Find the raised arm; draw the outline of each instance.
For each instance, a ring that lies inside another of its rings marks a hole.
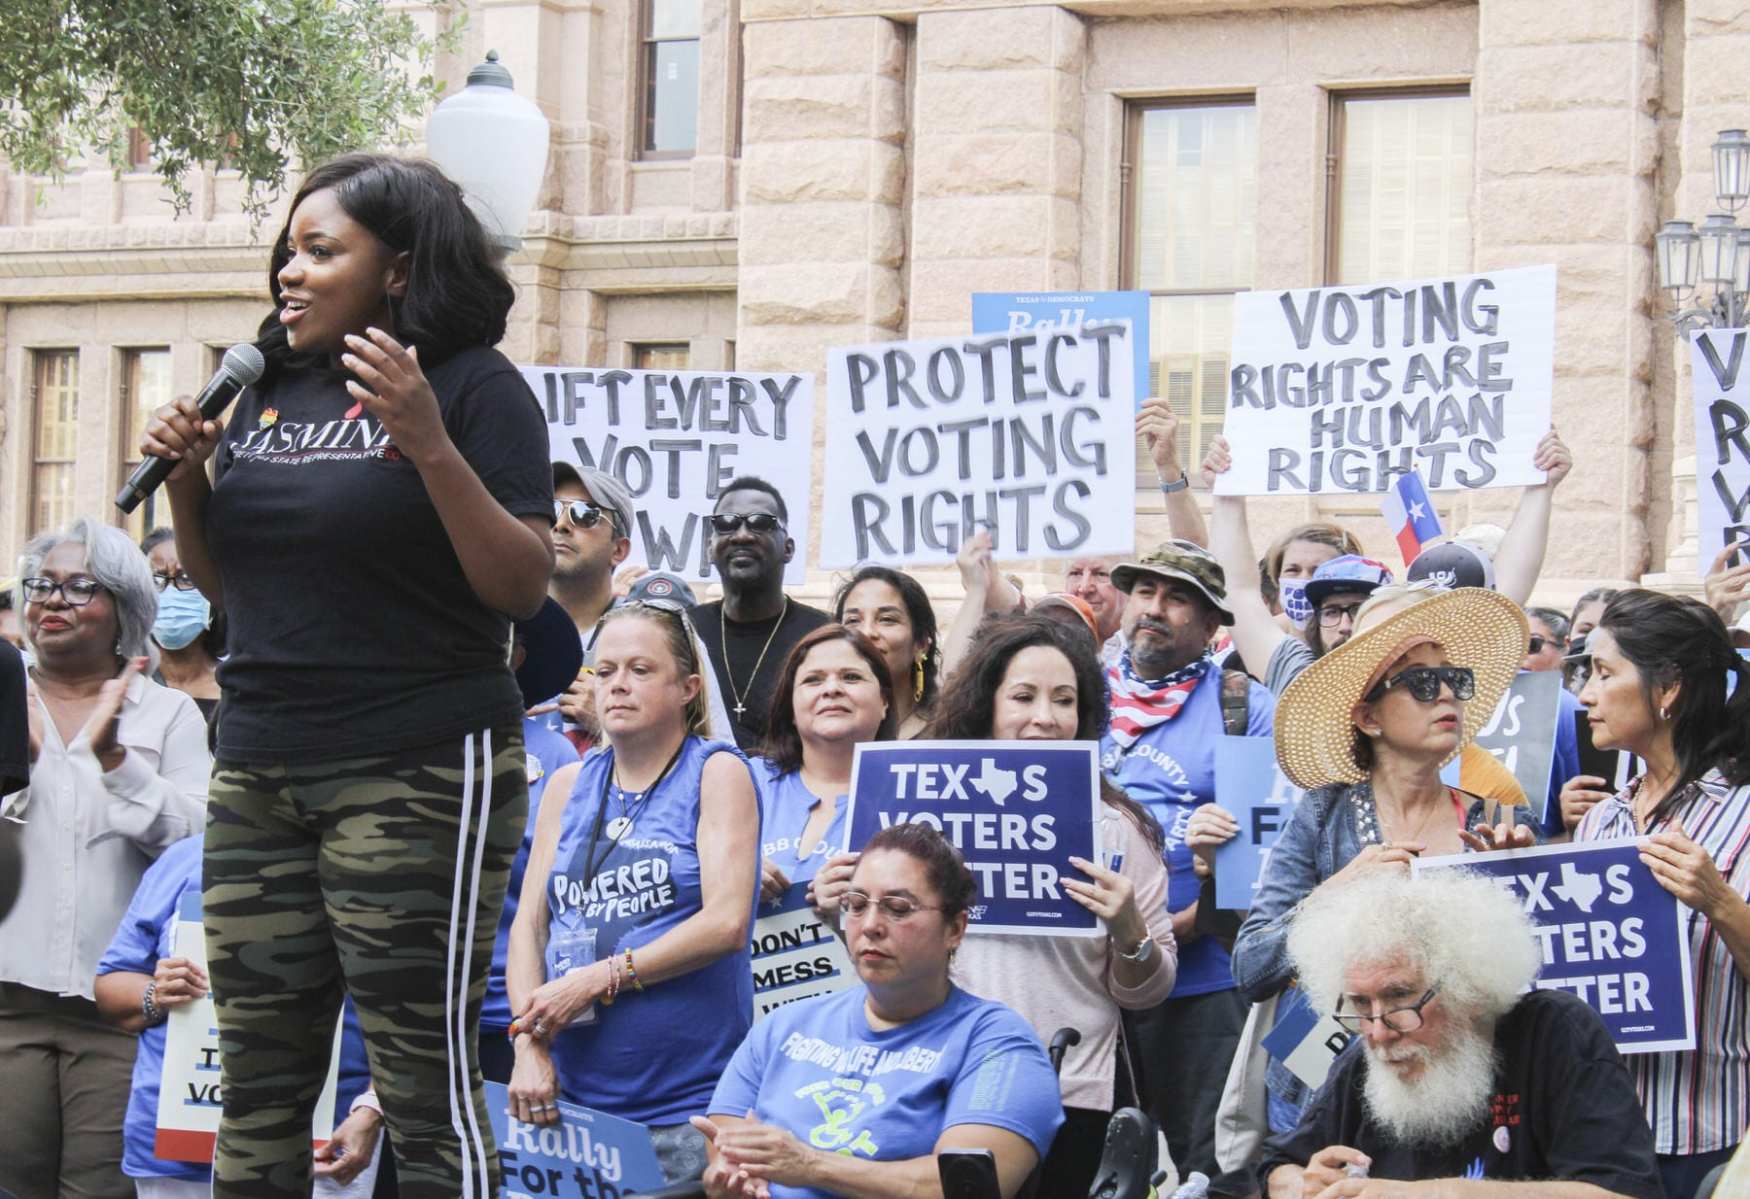
[[[1209,534],[1189,486],[1189,480],[1178,458],[1177,437],[1180,421],[1168,401],[1159,397],[1151,397],[1142,406],[1137,419],[1137,437],[1146,446],[1155,467],[1157,482],[1164,494],[1170,536],[1208,548]]]
[[[1265,604],[1258,576],[1258,559],[1251,540],[1245,497],[1218,495],[1212,497],[1209,548],[1224,570],[1227,589],[1227,605],[1235,618],[1230,635],[1250,673],[1261,679],[1275,651],[1288,637]],[[1201,471],[1204,488],[1212,490],[1216,477],[1231,467],[1230,447],[1224,436],[1215,438]]]
[[[1494,564],[1497,590],[1522,605],[1527,604],[1540,574],[1547,547],[1554,489],[1567,477],[1572,465],[1571,453],[1553,427],[1540,440],[1534,455],[1534,465],[1546,472],[1546,482],[1524,488],[1513,519],[1503,539]]]
[[[207,506],[213,492],[204,466],[222,439],[223,422],[202,420],[200,410],[192,396],[181,396],[158,410],[147,424],[140,447],[142,454],[174,460],[179,464],[167,476],[165,486],[177,535],[177,555],[180,564],[217,612],[225,606],[218,568],[205,538]]]

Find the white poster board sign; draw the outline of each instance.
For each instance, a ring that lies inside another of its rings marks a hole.
[[[1694,398],[1698,516],[1698,567],[1704,577],[1721,548],[1750,538],[1750,404],[1750,370],[1746,370],[1746,346],[1750,332],[1728,329],[1699,331],[1692,341],[1692,379]],[[1727,565],[1734,565],[1742,559],[1735,554]]]

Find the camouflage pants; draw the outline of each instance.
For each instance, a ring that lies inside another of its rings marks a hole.
[[[500,1174],[474,1050],[484,989],[509,869],[523,832],[528,795],[521,729],[490,729],[442,744],[364,758],[308,764],[248,765],[221,760],[214,766],[205,839],[203,903],[210,974],[220,1027],[222,1111],[212,1193],[218,1199],[304,1199],[310,1192],[312,1112],[327,1070],[343,985],[358,1009],[373,1079],[392,1136],[404,1199],[496,1199]]]

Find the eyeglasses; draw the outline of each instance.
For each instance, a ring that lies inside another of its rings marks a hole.
[[[1470,700],[1475,695],[1475,676],[1472,668],[1453,666],[1413,666],[1380,683],[1366,696],[1370,700],[1377,699],[1393,688],[1403,685],[1418,702],[1433,703],[1438,699],[1442,683],[1450,689],[1455,699],[1462,701]]]
[[[767,513],[716,513],[707,518],[714,531],[718,534],[727,536],[735,533],[745,524],[750,531],[759,534],[769,533],[775,529],[784,527],[784,522],[779,516]]]
[[[844,893],[840,901],[842,907],[849,916],[860,919],[867,914],[872,906],[878,906],[884,915],[896,922],[903,922],[917,912],[925,910],[941,910],[939,906],[920,904],[904,896],[888,895],[876,900],[864,892],[852,890]]]
[[[163,572],[154,572],[152,577],[156,591],[162,592],[171,587],[179,591],[190,591],[195,589],[196,585],[191,576],[185,571],[180,570],[173,575]]]
[[[1528,645],[1528,654],[1534,655],[1542,652],[1545,647],[1549,643],[1547,639],[1540,635],[1530,635]]]
[[[592,529],[606,519],[618,530],[619,524],[618,520],[614,514],[595,505],[581,500],[554,500],[554,516],[556,522],[562,519],[567,520],[571,525],[585,530]]]
[[[1376,1021],[1392,1031],[1402,1033],[1413,1032],[1424,1024],[1423,1009],[1441,990],[1437,984],[1429,988],[1414,1004],[1389,1010],[1375,1015],[1359,1013],[1335,1013],[1332,1018],[1342,1027],[1351,1033],[1360,1033],[1367,1022]]]
[[[80,576],[59,582],[45,577],[33,577],[22,579],[21,585],[26,601],[42,605],[58,592],[69,607],[81,607],[89,604],[103,587],[95,580],[88,577]]]
[[[1346,617],[1352,619],[1360,606],[1360,602],[1348,605],[1335,605],[1321,606],[1318,610],[1318,616],[1320,625],[1327,628],[1339,626]]]

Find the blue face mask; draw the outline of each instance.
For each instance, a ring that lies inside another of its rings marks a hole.
[[[198,590],[181,591],[171,587],[160,593],[157,613],[151,634],[159,645],[168,650],[179,650],[191,645],[209,625],[211,611],[209,603]]]
[[[1297,629],[1304,629],[1314,613],[1306,594],[1307,581],[1299,579],[1285,580],[1279,582],[1279,597],[1283,610]]]

